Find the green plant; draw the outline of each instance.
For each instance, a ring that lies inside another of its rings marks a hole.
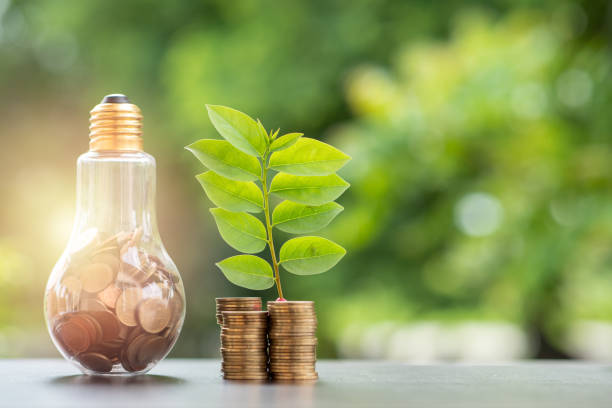
[[[231,247],[246,254],[230,257],[216,264],[230,282],[246,288],[260,290],[276,285],[280,299],[284,299],[279,273],[279,264],[289,272],[299,275],[319,274],[332,268],[346,253],[345,249],[330,240],[315,236],[304,236],[291,239],[282,245],[277,257],[273,235],[273,228],[292,234],[311,233],[328,225],[344,208],[335,201],[350,185],[335,173],[349,161],[350,157],[334,147],[314,139],[303,137],[301,133],[289,133],[278,137],[279,130],[268,133],[260,121],[232,108],[215,105],[207,105],[209,117],[215,128],[225,140],[202,139],[186,147],[210,170],[196,176],[210,200],[219,207],[210,209],[221,236]],[[268,246],[273,267],[265,260],[252,254],[262,252]],[[270,193],[283,199],[270,214]],[[264,212],[263,222],[251,214]],[[271,171],[278,173],[271,178]]]

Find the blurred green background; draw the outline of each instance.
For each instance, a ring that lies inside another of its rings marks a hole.
[[[193,175],[204,170],[182,146],[214,135],[203,104],[227,104],[262,119],[265,125],[329,141],[354,157],[341,173],[353,186],[339,201],[346,209],[323,234],[348,248],[348,256],[329,273],[308,277],[282,276],[288,299],[315,299],[320,323],[320,357],[385,358],[413,361],[459,360],[482,361],[554,357],[612,359],[612,144],[612,60],[610,38],[612,6],[604,1],[505,0],[477,1],[171,1],[36,1],[0,0],[0,197],[0,356],[58,356],[45,330],[41,300],[48,275],[67,242],[74,213],[75,159],[88,148],[88,112],[106,93],[125,92],[144,112],[145,147],[158,161],[158,213],[162,236],[185,281],[188,317],[172,356],[217,356],[218,329],[214,320],[214,296],[253,295],[228,283],[213,263],[235,253],[219,237],[208,209],[210,205]],[[274,289],[261,293],[264,300],[275,299]]]

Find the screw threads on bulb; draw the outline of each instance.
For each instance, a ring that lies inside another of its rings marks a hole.
[[[130,103],[124,95],[115,94],[106,96],[101,103],[95,106],[90,113],[90,145],[90,151],[116,150],[117,151],[142,151],[143,145],[142,136],[142,117],[140,109],[135,105]]]

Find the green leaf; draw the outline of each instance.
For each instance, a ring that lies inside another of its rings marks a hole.
[[[261,169],[259,161],[255,158],[236,149],[228,142],[224,140],[207,139],[203,139],[193,143],[185,148],[190,151],[207,167],[212,170],[221,175],[234,180],[243,181],[252,181],[260,178],[261,174]]]
[[[277,137],[280,130],[280,128],[276,128],[278,129],[274,132],[272,132],[271,130],[269,139],[271,140],[275,140]]]
[[[290,133],[284,135],[273,141],[270,147],[270,152],[278,151],[289,148],[296,143],[299,138],[304,134],[301,133]],[[277,131],[271,139],[275,139],[275,135],[279,132]]]
[[[237,110],[228,107],[217,105],[206,105],[208,110],[209,117],[214,126],[221,135],[224,138],[235,147],[245,153],[255,156],[262,156],[265,152],[267,144],[265,135],[262,134],[261,127],[249,116]]]
[[[254,182],[235,181],[216,174],[213,170],[195,176],[201,184],[210,200],[216,205],[227,210],[237,212],[243,211],[250,212],[261,212],[263,209],[263,196],[261,191]]]
[[[318,206],[333,201],[341,195],[341,194],[351,185],[336,174],[325,176],[296,176],[283,173],[279,173],[273,179],[270,186],[270,192],[284,199],[307,205]]]
[[[274,279],[272,269],[268,262],[254,255],[237,255],[216,263],[228,280],[236,285],[250,289],[257,290],[261,290],[269,288],[274,285]]]
[[[241,252],[250,254],[260,252],[266,247],[267,241],[266,229],[260,220],[249,214],[241,212],[233,212],[220,208],[212,208],[210,211],[214,217],[221,236],[231,247]]]
[[[272,169],[295,175],[304,176],[322,176],[334,173],[346,164],[350,160],[350,156],[330,145],[314,139],[308,138],[301,138],[288,148],[283,151],[272,154],[269,164]]]
[[[268,134],[265,128],[259,119],[257,119],[257,124],[259,132],[266,141],[266,145],[269,143]]]
[[[332,202],[319,206],[309,206],[288,201],[282,201],[274,210],[272,216],[273,225],[283,231],[290,233],[299,234],[312,232],[320,229],[326,226],[343,210],[342,206],[334,202]]]
[[[309,275],[322,273],[328,270],[338,263],[345,254],[346,250],[332,241],[324,238],[314,236],[310,237],[300,237],[292,239],[286,242],[281,248],[279,257],[281,265],[290,272],[299,275]]]

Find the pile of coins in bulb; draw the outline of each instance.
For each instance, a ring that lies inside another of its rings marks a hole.
[[[46,295],[46,310],[53,338],[67,355],[88,370],[98,373],[143,371],[165,356],[176,340],[183,318],[184,297],[179,288],[177,275],[169,270],[157,256],[148,253],[139,246],[142,233],[141,228],[130,232],[121,232],[102,240],[97,232],[87,237],[79,248],[70,253],[65,272],[59,282],[49,288]]]
[[[271,379],[278,382],[302,382],[315,381],[319,378],[315,369],[317,340],[316,335],[317,321],[313,301],[282,301],[280,302],[268,302],[267,306],[269,317],[269,328],[268,332],[269,342],[269,368]]]

